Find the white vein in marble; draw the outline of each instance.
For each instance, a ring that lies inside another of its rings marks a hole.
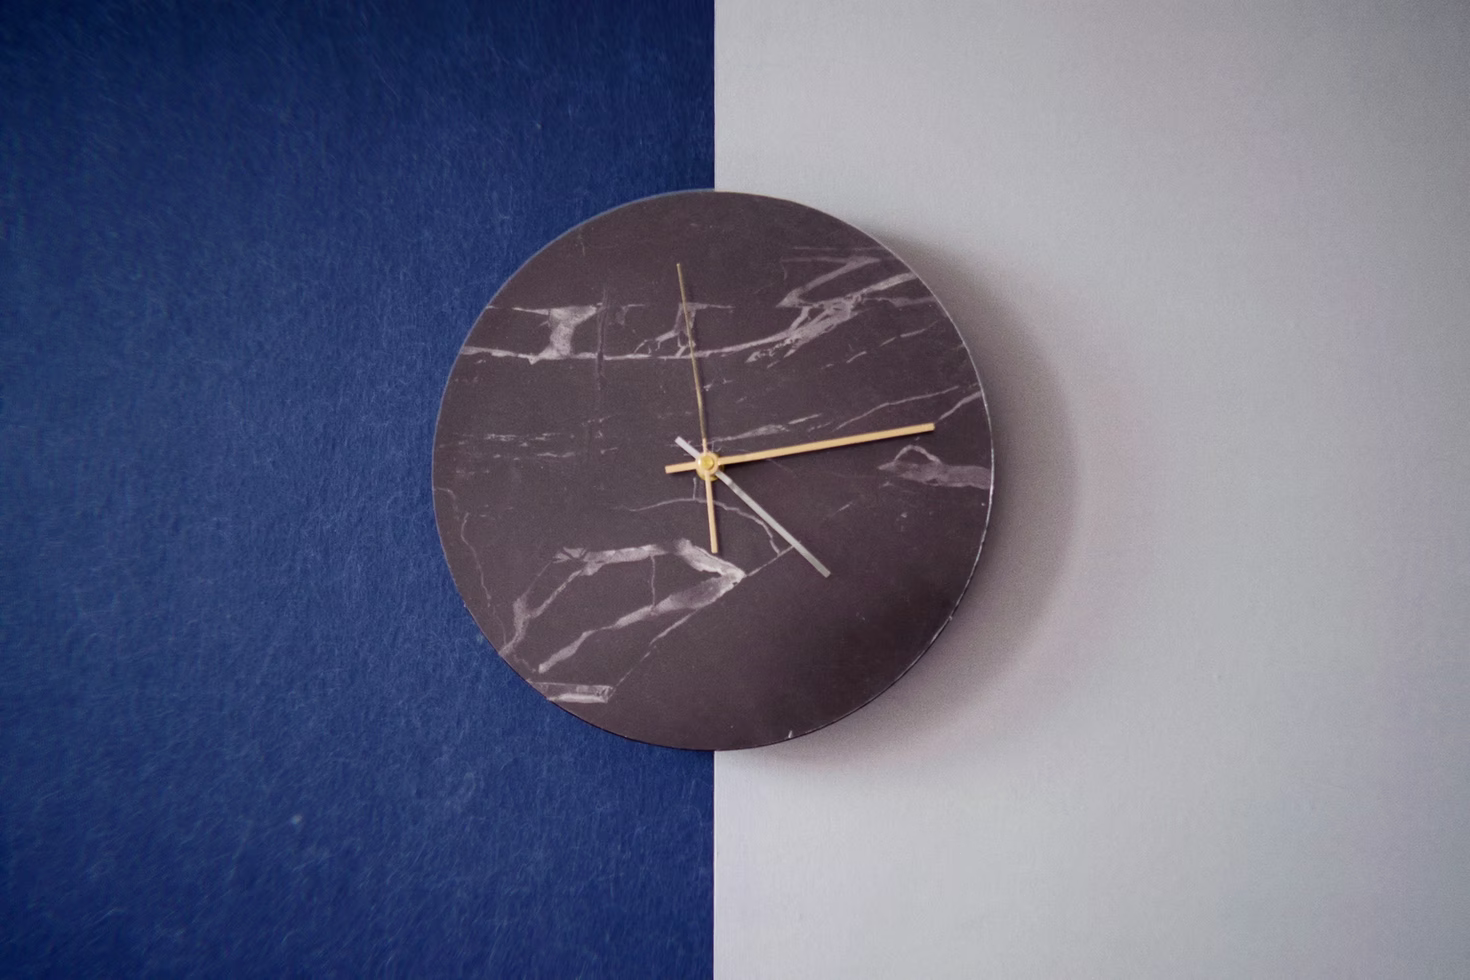
[[[924,393],[900,399],[893,400],[882,403],[840,423],[834,427],[834,431],[842,429],[889,407],[917,402],[939,397],[959,390],[961,386],[952,386],[938,391]]]
[[[572,641],[542,660],[536,667],[537,673],[545,673],[560,663],[574,656],[588,639],[598,634],[665,617],[679,617],[680,621],[716,601],[746,577],[745,570],[696,546],[686,538],[669,544],[648,544],[625,548],[596,551],[573,548],[563,549],[542,571],[557,569],[562,575],[561,581],[543,601],[534,604],[529,597],[539,583],[541,575],[512,604],[512,634],[500,651],[504,657],[512,655],[537,619],[561,598],[569,586],[578,580],[596,575],[606,567],[634,562],[650,561],[661,556],[673,556],[686,563],[691,569],[709,575],[704,580],[661,598],[654,595],[649,602],[628,612],[611,622],[585,631]]]
[[[893,460],[878,466],[880,470],[902,479],[933,486],[960,487],[987,489],[991,486],[991,470],[984,466],[948,464],[928,450],[916,445],[909,445],[900,450]]]
[[[697,357],[706,358],[745,354],[747,362],[786,357],[851,320],[871,302],[881,302],[895,306],[909,306],[936,302],[932,296],[917,297],[887,294],[902,285],[916,281],[918,276],[908,271],[886,274],[829,298],[811,299],[809,294],[834,281],[881,262],[874,256],[860,254],[844,256],[807,256],[800,260],[837,266],[793,288],[776,304],[778,308],[795,311],[789,325],[765,337],[721,347],[697,347]],[[577,328],[610,311],[605,303],[542,308],[511,308],[511,312],[526,313],[542,317],[547,339],[540,351],[521,351],[468,344],[461,349],[462,354],[523,359],[532,364],[550,361],[681,359],[687,356],[678,306],[671,307],[670,329],[640,343],[631,351],[618,353],[605,350],[600,330],[596,350],[575,350]],[[729,309],[715,304],[689,303],[694,318],[702,309]],[[643,303],[614,307],[618,323],[629,309]],[[927,328],[921,328],[904,336],[920,334]]]
[[[537,681],[532,685],[549,700],[556,702],[589,704],[598,703],[608,703],[615,692],[615,686],[604,684],[584,684]]]

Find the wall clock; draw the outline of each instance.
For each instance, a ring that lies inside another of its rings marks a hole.
[[[450,372],[435,432],[433,482],[437,524],[452,576],[476,622],[502,658],[548,700],[594,725],[639,741],[701,750],[752,747],[800,736],[833,722],[877,697],[918,660],[950,618],[971,579],[986,527],[992,492],[992,442],[985,397],[966,345],[934,295],[901,260],[864,233],[822,212],[788,201],[746,194],[696,190],[639,200],[600,215],[556,238],[515,273],[477,319]]]

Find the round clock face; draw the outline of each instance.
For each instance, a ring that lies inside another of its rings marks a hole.
[[[476,321],[451,371],[437,423],[433,462],[436,517],[444,551],[463,599],[498,654],[544,697],[588,722],[633,739],[685,748],[726,749],[774,743],[821,728],[875,698],[915,663],[947,622],[970,581],[986,526],[992,491],[992,445],[985,399],[965,343],[935,297],[904,263],[861,231],[809,207],[761,196],[704,191],[664,195],[627,204],[575,227],[538,253],[507,282]]]

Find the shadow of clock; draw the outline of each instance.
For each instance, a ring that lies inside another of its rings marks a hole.
[[[1057,372],[1030,329],[968,268],[923,245],[879,231],[876,237],[902,256],[943,302],[969,346],[984,385],[994,430],[996,486],[990,522],[971,588],[930,650],[896,685],[857,712],[820,731],[780,745],[752,751],[768,760],[802,767],[891,760],[932,759],[952,750],[971,758],[1033,723],[1061,693],[1073,665],[1086,651],[1037,638],[1061,593],[1077,524],[1079,466],[1070,406]]]

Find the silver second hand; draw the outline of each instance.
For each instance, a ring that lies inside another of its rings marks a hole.
[[[699,373],[692,329],[692,321],[689,313],[681,263],[675,263],[680,289],[681,309],[684,320],[697,403],[698,418],[703,449],[705,454],[710,453],[705,410],[702,394],[702,383]],[[711,479],[705,479],[705,492],[711,554],[717,554],[719,550],[714,497]]]
[[[824,577],[830,577],[831,571],[823,564],[783,526],[720,469],[715,469],[715,476],[751,508],[764,521],[783,538]],[[679,447],[697,459],[700,455],[699,451],[680,436],[675,441]]]

